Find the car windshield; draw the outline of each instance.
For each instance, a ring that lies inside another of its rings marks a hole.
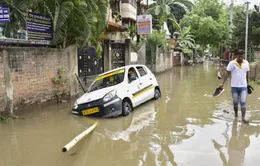
[[[95,91],[101,89],[113,86],[119,84],[124,81],[125,70],[123,69],[119,70],[117,70],[110,73],[105,74],[97,77],[91,85],[88,91],[89,92]]]

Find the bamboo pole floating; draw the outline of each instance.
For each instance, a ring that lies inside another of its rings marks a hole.
[[[63,147],[62,152],[66,152],[68,151],[74,146],[83,138],[87,135],[94,130],[98,123],[97,121],[96,123],[83,132],[73,139],[73,140]]]

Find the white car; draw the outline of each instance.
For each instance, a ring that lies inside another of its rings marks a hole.
[[[129,65],[109,71],[98,76],[96,78],[90,86],[87,92],[75,102],[74,107],[72,110],[72,113],[78,115],[89,115],[105,117],[112,117],[120,115],[127,116],[134,108],[147,101],[153,99],[157,99],[161,97],[161,92],[157,81],[154,75],[146,66],[142,65]]]

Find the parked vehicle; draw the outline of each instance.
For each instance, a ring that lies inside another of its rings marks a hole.
[[[75,102],[74,107],[72,110],[72,113],[78,115],[82,115],[89,116],[87,115],[106,117],[112,117],[121,115],[126,116],[136,107],[152,99],[157,99],[161,97],[161,92],[157,81],[154,75],[146,66],[142,65],[129,65],[109,71],[96,77],[96,78],[90,86],[87,92]]]

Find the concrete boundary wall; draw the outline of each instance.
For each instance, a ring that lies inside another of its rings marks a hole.
[[[257,62],[250,64],[250,79],[256,81],[260,81],[260,62]]]
[[[139,64],[146,65],[152,72],[156,73],[160,73],[168,70],[172,68],[173,66],[173,61],[172,56],[173,56],[171,51],[166,51],[161,48],[160,49],[157,45],[156,51],[155,64],[147,64],[147,60],[146,62],[147,57],[146,54],[147,54],[146,49],[147,44],[144,42],[142,46],[139,51],[134,50],[133,46],[130,47],[131,51],[130,62],[130,64]]]
[[[74,45],[65,49],[43,48],[36,47],[32,48],[26,47],[20,47],[0,48],[0,53],[0,111],[5,111],[11,114],[15,111],[17,112],[26,105],[39,104],[50,100],[54,100],[58,95],[75,96],[78,92],[78,84],[75,75],[78,71],[77,56],[77,47]],[[53,78],[59,76],[58,71],[60,71],[63,70],[62,78],[66,79],[64,85],[58,85],[53,83]]]

